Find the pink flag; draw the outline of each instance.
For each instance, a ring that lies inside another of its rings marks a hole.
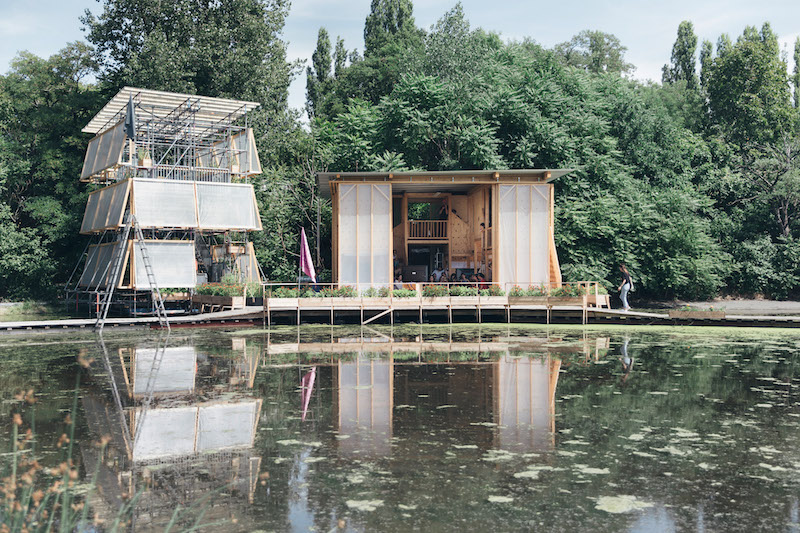
[[[311,258],[310,250],[304,228],[301,228],[301,248],[300,265],[301,271],[310,277],[315,284],[316,282],[316,276],[314,267]]]
[[[301,379],[301,388],[302,410],[302,421],[305,421],[311,396],[313,389],[315,378],[316,367],[312,367],[311,371],[305,374]]]

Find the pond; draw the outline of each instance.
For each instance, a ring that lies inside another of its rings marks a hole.
[[[192,506],[175,520],[185,530],[198,518],[213,531],[528,531],[796,531],[800,524],[800,406],[798,402],[800,332],[768,329],[508,327],[504,326],[307,327],[260,330],[179,330],[167,335],[52,335],[0,337],[0,385],[3,421],[21,414],[21,432],[31,428],[30,452],[47,469],[59,466],[70,452],[77,472],[76,489],[88,495],[97,532],[110,528],[121,504],[129,503],[128,531],[161,531],[179,506]],[[0,438],[4,467],[8,467],[12,439],[8,421]],[[74,416],[74,438],[66,440]]]

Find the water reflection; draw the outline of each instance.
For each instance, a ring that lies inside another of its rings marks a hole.
[[[265,332],[188,332],[166,340],[118,338],[98,348],[82,391],[84,433],[76,436],[88,480],[99,457],[93,442],[106,435],[112,438],[99,470],[101,491],[93,503],[105,518],[113,516],[117,505],[138,492],[133,530],[161,530],[177,503],[191,504],[213,493],[206,520],[226,519],[224,530],[327,531],[340,527],[352,531],[436,530],[665,531],[797,530],[800,456],[794,443],[800,435],[797,395],[800,337],[693,336],[671,330],[664,333],[514,330],[499,327],[478,329],[412,328],[399,329],[287,328]],[[69,409],[68,400],[52,400],[55,411]]]
[[[109,350],[101,336],[98,343],[102,360],[90,366],[91,385],[81,398],[92,440],[110,439],[103,453],[89,441],[80,444],[88,476],[96,475],[91,465],[98,465],[97,477],[99,498],[93,503],[107,521],[112,521],[119,505],[134,498],[131,530],[157,530],[168,523],[177,505],[190,506],[208,494],[216,494],[208,507],[207,519],[221,518],[239,520],[248,504],[253,502],[262,459],[252,451],[262,403],[251,391],[259,356],[248,352],[240,341],[241,354],[236,357],[217,357],[199,352],[193,345],[169,346],[169,336],[159,339],[155,345],[127,346]],[[208,375],[215,376],[214,381],[207,385],[202,378]],[[237,347],[235,342],[231,350],[235,355]],[[179,522],[192,523],[192,517]]]

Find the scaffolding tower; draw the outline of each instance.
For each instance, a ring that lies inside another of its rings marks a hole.
[[[82,131],[96,136],[89,142],[80,180],[95,186],[88,198],[80,233],[92,237],[66,286],[68,301],[98,317],[99,327],[107,311],[132,315],[160,315],[160,290],[181,289],[191,293],[199,283],[220,281],[225,274],[233,273],[243,282],[262,280],[249,234],[262,228],[251,177],[262,171],[248,114],[256,109],[259,103],[125,87],[101,109]]]

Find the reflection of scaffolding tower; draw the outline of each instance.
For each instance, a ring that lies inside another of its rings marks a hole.
[[[171,518],[177,505],[187,506],[206,498],[212,498],[204,505],[206,521],[229,518],[234,513],[241,517],[254,499],[262,459],[254,455],[252,450],[262,402],[240,389],[251,389],[252,379],[238,375],[258,365],[245,356],[242,361],[220,358],[223,367],[227,365],[233,389],[218,396],[204,389],[201,402],[195,399],[198,354],[193,346],[167,346],[167,339],[160,340],[155,347],[135,347],[118,349],[118,356],[111,357],[101,336],[99,345],[103,368],[90,367],[91,375],[98,380],[100,387],[91,387],[82,397],[88,426],[94,437],[110,436],[101,461],[100,449],[92,444],[80,445],[88,476],[92,476],[96,465],[99,491],[90,503],[102,516],[115,516],[119,507],[129,498],[136,496],[131,525],[131,531],[160,531]],[[190,527],[190,523],[178,522],[179,526]]]
[[[71,301],[89,306],[91,312],[99,316],[105,307],[100,301],[113,296],[114,307],[132,315],[157,313],[159,308],[156,288],[193,290],[198,281],[218,281],[227,272],[235,272],[242,281],[261,280],[249,232],[262,229],[253,188],[247,179],[262,172],[253,132],[248,126],[248,113],[257,108],[257,103],[131,88],[127,87],[118,92],[82,131],[96,134],[89,144],[81,176],[82,181],[105,186],[90,193],[81,227],[81,234],[91,235],[92,239],[66,286]],[[125,229],[129,218],[136,221],[140,232],[125,236]]]

